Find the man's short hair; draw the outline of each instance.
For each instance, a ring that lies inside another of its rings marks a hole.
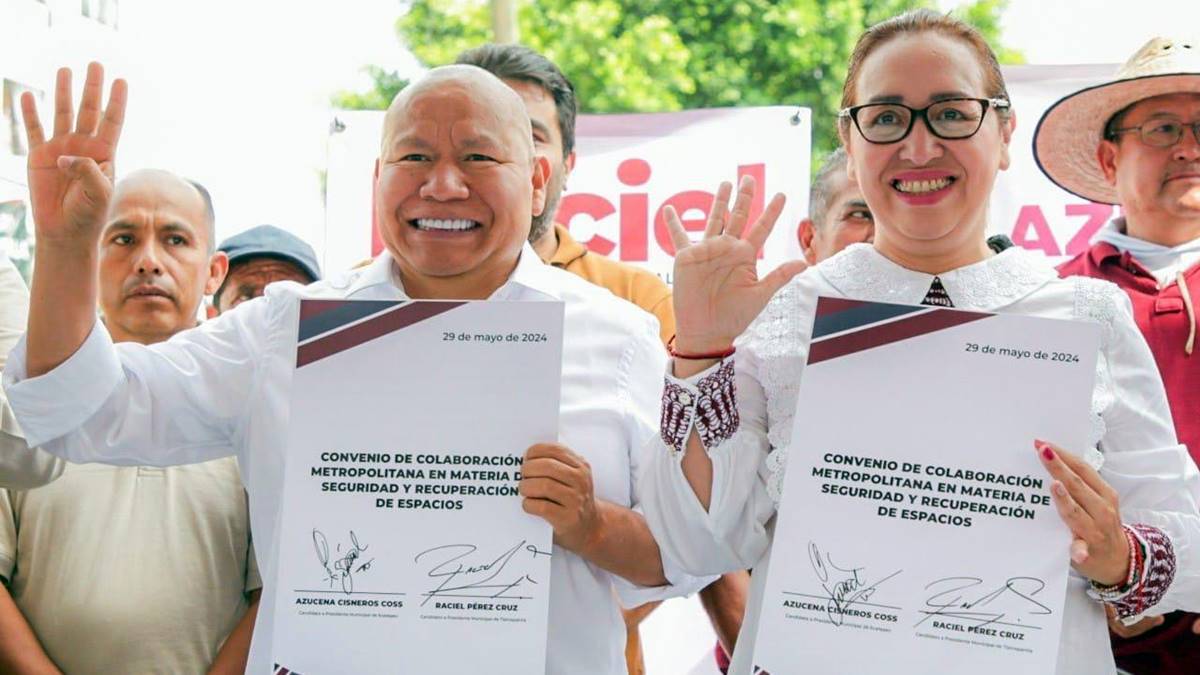
[[[202,184],[197,181],[185,178],[184,180],[194,188],[201,196],[205,206],[205,217],[206,221],[205,225],[207,237],[207,252],[211,255],[216,251],[215,212],[213,201],[210,193]]]
[[[833,194],[831,187],[831,178],[838,173],[845,174],[848,158],[844,147],[838,147],[825,157],[821,167],[815,176],[811,185],[809,210],[810,218],[817,229],[824,227],[824,222]]]
[[[1139,100],[1124,107],[1113,114],[1105,124],[1103,139],[1116,142],[1119,138],[1117,130],[1121,128],[1127,115],[1141,100]]]
[[[578,108],[574,86],[554,63],[539,53],[527,47],[513,44],[487,44],[461,52],[456,59],[455,64],[471,65],[487,70],[501,80],[513,80],[527,82],[537,85],[552,96],[555,104],[562,141],[564,160],[575,148],[575,124]]]

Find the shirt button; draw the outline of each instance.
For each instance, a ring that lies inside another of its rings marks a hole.
[[[691,404],[692,398],[690,394],[686,391],[680,393],[679,399],[681,404],[686,406]]]

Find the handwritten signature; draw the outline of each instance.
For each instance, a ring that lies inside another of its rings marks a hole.
[[[918,626],[934,617],[952,618],[975,623],[977,628],[999,622],[1011,616],[1019,621],[1028,616],[1044,616],[1052,614],[1052,610],[1033,598],[1045,588],[1045,581],[1032,577],[1018,576],[1009,578],[997,587],[985,586],[982,578],[965,576],[955,576],[936,580],[927,585],[925,589],[934,592],[926,601],[926,606],[934,609],[923,611],[927,615],[918,622]]]
[[[439,580],[438,585],[426,593],[422,606],[434,597],[497,598],[519,599],[526,596],[518,595],[517,590],[539,583],[520,568],[518,560],[536,559],[539,555],[550,556],[550,552],[540,550],[534,545],[522,540],[493,559],[482,563],[469,560],[479,549],[474,544],[453,544],[438,546],[415,555],[414,562],[434,563],[427,573],[428,578]],[[508,569],[511,563],[515,569]],[[526,557],[522,552],[530,554]]]
[[[898,570],[869,585],[865,581],[863,573],[866,567],[842,568],[835,564],[830,554],[822,552],[815,542],[809,542],[809,557],[812,568],[830,600],[826,605],[828,618],[836,625],[842,626],[847,609],[856,602],[867,602],[882,584],[900,574],[903,570]]]
[[[320,531],[314,528],[312,535],[315,551],[319,562],[324,570],[325,576],[323,580],[328,582],[330,589],[339,581],[343,591],[347,594],[352,594],[354,586],[354,574],[370,570],[375,559],[371,558],[365,562],[359,562],[367,548],[360,544],[354,531],[349,531],[350,545],[346,547],[346,552],[341,555],[342,545],[338,544],[334,551],[342,556],[336,559],[331,559],[327,537]]]

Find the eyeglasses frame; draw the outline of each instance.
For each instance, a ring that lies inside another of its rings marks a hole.
[[[1178,144],[1183,138],[1185,134],[1184,129],[1190,127],[1198,144],[1200,144],[1200,121],[1190,123],[1180,122],[1181,128],[1179,134],[1171,144],[1163,145],[1157,145],[1147,142],[1142,131],[1143,127],[1154,122],[1163,120],[1147,120],[1140,125],[1109,130],[1106,140],[1115,141],[1118,135],[1137,130],[1139,142],[1148,147],[1163,148],[1171,148]]]
[[[901,142],[910,135],[918,117],[922,119],[928,131],[936,137],[945,140],[963,140],[972,137],[977,134],[990,107],[996,110],[1011,110],[1011,104],[1007,99],[999,97],[978,98],[972,97],[956,97],[935,101],[920,109],[913,108],[901,103],[871,103],[848,107],[839,111],[838,115],[839,119],[848,118],[852,121],[859,133],[867,142],[878,145],[886,145]],[[928,117],[927,111],[935,106],[955,101],[974,101],[981,104],[982,108],[978,125],[973,132],[965,136],[944,136],[936,131]],[[858,114],[863,108],[881,105],[894,105],[907,109],[911,113],[908,126],[902,135],[895,140],[887,141],[872,141],[862,130],[858,120]]]

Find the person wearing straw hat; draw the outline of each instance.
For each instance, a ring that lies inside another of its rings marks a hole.
[[[1132,300],[1135,319],[1149,344],[1164,382],[1176,431],[1194,459],[1200,460],[1200,353],[1196,353],[1200,291],[1200,42],[1155,37],[1139,50],[1110,81],[1068,95],[1049,108],[1040,121],[1034,139],[1034,154],[1041,169],[1055,184],[1090,201],[1120,205],[1122,214],[1098,233],[1089,249],[1058,268],[1063,276],[1080,275],[1108,280],[1120,286]],[[1119,666],[1132,673],[1166,675],[1200,672],[1200,615],[1177,613],[1145,620],[1128,628],[1112,621],[1114,648]]]

